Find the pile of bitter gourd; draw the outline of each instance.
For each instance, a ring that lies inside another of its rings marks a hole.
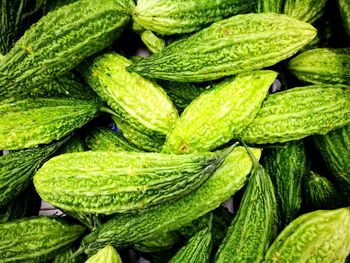
[[[0,158],[0,262],[80,262],[129,263],[140,256],[154,263],[303,262],[331,263],[345,262],[350,251],[350,2],[345,0],[141,0],[1,0],[0,9],[0,146],[4,153]],[[64,212],[64,216],[37,216],[42,199]],[[226,208],[220,205],[232,197]]]

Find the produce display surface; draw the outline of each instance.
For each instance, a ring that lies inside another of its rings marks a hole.
[[[0,9],[0,263],[50,262],[59,263],[268,263],[343,263],[350,262],[350,0],[25,0],[1,0]]]

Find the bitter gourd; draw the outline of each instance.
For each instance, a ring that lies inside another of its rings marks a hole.
[[[79,128],[96,116],[101,106],[95,102],[69,99],[38,99],[29,99],[12,102],[5,102],[0,104],[0,149],[15,150],[32,147],[41,144],[45,144],[61,138],[73,131],[75,129]]]
[[[59,150],[57,153],[58,155],[60,154],[76,152],[81,152],[85,151],[85,147],[86,148],[83,140],[76,134],[73,134],[68,140]]]
[[[242,132],[240,136],[242,140],[248,143],[255,143],[260,144],[282,142],[301,139],[307,136],[315,134],[325,134],[334,129],[344,126],[350,122],[350,88],[341,86],[314,85],[310,86],[294,88],[267,96],[255,118]]]
[[[81,263],[82,261],[80,257],[78,257],[70,258],[72,257],[74,253],[74,249],[71,247],[58,254],[54,257],[53,263],[68,263],[66,262],[75,263]]]
[[[282,6],[284,3],[284,1],[282,0],[257,0],[256,2],[257,6],[256,9],[257,13],[270,13],[268,12],[277,13],[282,13]]]
[[[31,181],[31,178],[34,174],[47,159],[48,158],[55,153],[56,150],[62,145],[62,141],[56,142],[50,145],[18,151],[0,157],[0,207],[5,205],[27,188]]]
[[[223,164],[216,171],[201,187],[189,194],[173,202],[157,206],[157,208],[137,214],[123,214],[117,215],[105,223],[83,239],[78,254],[84,251],[87,253],[93,252],[107,244],[111,244],[115,247],[125,247],[153,237],[165,231],[173,231],[217,208],[222,202],[226,200],[241,188],[242,188],[251,169],[252,165],[251,159],[243,147],[236,147],[226,158]],[[253,149],[254,154],[259,157],[261,151],[258,149]]]
[[[197,0],[139,0],[133,14],[133,19],[144,28],[151,30],[160,34],[167,35],[189,33],[200,29],[216,21],[238,14],[251,12],[253,8],[253,1],[235,0],[222,0],[218,1],[214,0],[207,0],[205,1]]]
[[[131,61],[115,53],[106,53],[91,60],[87,60],[79,67],[81,73],[85,79],[101,98],[105,100],[121,119],[131,125],[135,129],[150,136],[161,137],[165,137],[171,130],[178,117],[178,114],[174,105],[161,87],[137,74],[128,72],[126,67],[131,65]]]
[[[157,236],[150,239],[145,240],[139,243],[133,244],[133,248],[139,251],[146,253],[152,253],[166,250],[171,248],[177,243],[180,241],[180,235],[177,233],[173,231],[174,232],[168,232],[160,233]]]
[[[313,136],[313,141],[315,145],[321,154],[323,158],[326,163],[328,168],[334,177],[337,182],[339,187],[345,192],[347,192],[348,199],[350,196],[350,135],[350,123],[342,128],[334,130],[324,135],[319,135]]]
[[[284,11],[283,13],[293,18],[309,23],[313,23],[323,15],[324,9],[327,2],[327,0],[286,0],[284,3]]]
[[[166,45],[165,40],[158,37],[151,31],[150,30],[146,30],[141,33],[141,39],[150,52],[155,53],[157,53],[164,49]]]
[[[28,30],[25,33],[16,43],[0,64],[0,98],[4,98],[10,96],[14,96],[19,93],[30,93],[30,90],[64,74],[76,66],[85,58],[103,49],[111,44],[119,35],[123,27],[130,19],[129,11],[125,10],[117,1],[111,0],[80,0],[71,4],[63,6],[54,11],[49,13],[43,17]]]
[[[338,3],[342,20],[343,21],[343,25],[347,33],[349,38],[350,38],[350,5],[349,1],[345,0],[338,0]]]
[[[167,137],[162,152],[179,154],[206,151],[212,150],[224,144],[240,133],[254,118],[260,108],[270,86],[278,75],[273,71],[256,71],[249,73],[241,74],[221,82],[199,96],[185,109],[172,132]]]
[[[334,184],[325,177],[321,176],[314,172],[310,171],[308,175],[305,180],[305,202],[307,206],[307,209],[313,210],[330,209],[334,209],[339,208],[345,206],[345,200],[341,192],[336,188]]]
[[[330,84],[343,84],[350,85],[350,48],[319,48],[317,49],[309,50],[304,52],[293,59],[288,63],[288,69],[299,79],[306,82],[317,84],[323,84],[321,83]]]
[[[325,262],[340,263],[344,262],[350,251],[350,211],[348,207],[334,210],[319,210],[302,215],[290,223],[279,235],[269,249],[265,257],[265,263],[274,262],[286,263],[295,262],[314,262],[321,263]]]
[[[106,246],[88,259],[85,263],[122,263],[122,261],[119,255],[115,249],[112,246],[108,245]]]
[[[188,241],[186,245],[181,248],[169,262],[170,263],[184,263],[182,262],[191,263],[209,263],[211,249],[212,247],[212,237],[211,233],[212,223],[211,217],[208,224],[205,228],[201,230],[197,233]]]
[[[34,184],[39,195],[46,201],[60,208],[70,211],[110,214],[118,212],[125,212],[131,210],[146,208],[153,205],[176,199],[195,190],[212,175],[232,148],[222,152],[194,154],[183,156],[153,153],[141,153],[131,152],[127,154],[123,152],[118,153],[110,152],[87,152],[66,154],[55,157],[46,162],[43,166],[34,176]]]
[[[244,193],[240,206],[230,226],[227,231],[226,235],[215,256],[214,263],[234,262],[261,262],[269,246],[277,235],[278,227],[278,209],[272,182],[268,174],[262,166],[257,161],[252,154],[253,166],[247,188]]]
[[[136,72],[147,77],[178,81],[183,82],[200,82],[217,79],[227,76],[271,66],[293,55],[301,48],[310,42],[316,35],[316,30],[309,24],[290,18],[285,15],[269,13],[262,13],[258,14],[251,14],[239,15],[217,22],[187,38],[179,40],[169,45],[162,51],[140,61],[129,67],[129,70]]]
[[[45,217],[31,217],[33,218],[28,218],[11,221],[6,223],[0,224],[0,262],[46,262],[51,259],[63,249],[69,245],[83,234],[85,228],[79,225],[74,224],[70,224],[61,218]]]
[[[302,140],[297,141],[291,141],[283,144],[275,145],[275,147],[267,148],[264,150],[263,159],[262,157],[264,167],[270,176],[274,186],[277,202],[279,207],[281,226],[283,227],[289,224],[292,220],[296,218],[300,210],[302,199],[302,181],[307,171],[308,165],[304,144]]]
[[[121,132],[116,132],[111,129],[100,126],[89,131],[85,138],[85,142],[88,148],[95,151],[128,151],[139,152],[140,150],[127,141],[124,137]]]

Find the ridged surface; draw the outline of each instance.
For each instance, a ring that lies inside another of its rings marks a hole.
[[[236,147],[230,154],[218,170],[198,189],[176,201],[159,206],[155,209],[143,213],[118,215],[107,222],[83,239],[80,250],[87,252],[92,252],[108,243],[116,247],[122,247],[142,241],[155,236],[158,233],[166,231],[173,231],[213,210],[235,193],[242,188],[251,169],[252,165],[251,159],[243,147]],[[252,152],[259,158],[261,151],[255,148]]]
[[[53,143],[54,144],[24,150],[11,153],[0,157],[0,207],[5,205],[11,201],[19,194],[31,183],[31,179],[35,172],[38,170],[45,160],[53,154],[61,144],[61,142]]]
[[[108,245],[99,251],[94,255],[89,258],[88,259],[85,263],[122,263],[122,261],[119,255],[115,249],[112,246]]]
[[[343,21],[343,25],[347,33],[349,38],[350,38],[350,2],[347,0],[338,0],[338,3],[342,20]]]
[[[146,253],[152,253],[162,251],[169,249],[171,249],[174,245],[180,241],[180,235],[175,232],[163,232],[165,233],[160,233],[154,237],[140,242],[133,245],[133,248],[139,251]]]
[[[77,134],[73,134],[64,145],[59,149],[58,154],[70,153],[77,152],[82,152],[86,150],[86,147],[84,142]]]
[[[251,73],[241,74],[237,76],[221,82],[199,96],[185,109],[172,132],[167,137],[162,152],[179,154],[206,151],[212,150],[222,145],[238,135],[254,118],[260,108],[270,86],[277,76],[277,73],[272,71],[256,71]]]
[[[217,22],[187,38],[174,42],[160,52],[142,60],[131,66],[129,70],[137,72],[147,77],[171,80],[183,82],[200,82],[217,79],[227,76],[271,66],[293,55],[301,48],[310,42],[316,35],[316,30],[309,24],[290,18],[286,15],[282,15],[269,13],[263,13],[259,14],[251,14],[239,15]]]
[[[117,116],[112,116],[113,121],[114,121],[118,128],[122,133],[125,138],[132,144],[136,146],[139,149],[150,152],[160,152],[162,149],[164,142],[165,138],[157,138],[153,136],[150,136],[141,132],[137,130],[129,124],[119,118],[115,117]]]
[[[81,259],[80,261],[79,258],[71,258],[71,257],[74,253],[74,252],[73,248],[68,248],[70,249],[65,250],[62,252],[56,255],[53,260],[52,263],[68,263],[66,262],[75,263],[81,263]],[[69,260],[71,261],[68,261]]]
[[[92,103],[94,102],[66,99],[29,99],[20,101],[0,104],[0,149],[15,150],[31,147],[40,144],[45,144],[63,137],[71,132],[75,129],[81,127],[97,115],[99,109],[99,105]]]
[[[305,201],[309,210],[334,209],[339,208],[345,206],[345,200],[341,192],[336,188],[334,184],[325,177],[321,176],[314,172],[310,171],[308,175],[305,180]]]
[[[335,210],[320,210],[302,215],[293,221],[281,232],[269,249],[266,255],[264,262],[279,262],[283,263],[298,262],[311,262],[322,263],[326,262],[339,263],[343,263],[350,251],[350,212],[348,207]]]
[[[168,35],[193,32],[198,30],[216,21],[238,14],[250,12],[253,8],[253,1],[237,0],[208,0],[204,1],[200,0],[139,0],[133,15],[133,19],[138,23],[145,28],[161,34]]]
[[[344,126],[350,122],[350,89],[346,87],[321,85],[310,86],[294,88],[267,96],[255,118],[240,134],[241,139],[247,143],[256,143],[260,144],[282,142],[301,139],[307,136],[315,134],[325,134],[332,130]]]
[[[150,30],[146,30],[141,33],[141,38],[143,43],[145,44],[149,51],[150,51],[153,53],[157,53],[164,49],[166,45],[165,40],[158,37],[151,31]]]
[[[314,22],[322,16],[324,11],[324,8],[327,2],[327,0],[286,0],[284,4],[284,14],[285,14],[291,17],[311,24],[312,23]]]
[[[257,6],[256,9],[257,13],[270,13],[268,12],[277,13],[281,13],[282,11],[282,4],[285,2],[282,0],[257,0],[256,2]]]
[[[44,217],[32,217],[34,218],[29,218],[17,220],[2,224],[0,224],[0,262],[46,262],[51,259],[53,259],[60,250],[69,245],[81,235],[84,233],[85,228],[79,225],[70,224],[60,218]]]
[[[157,204],[176,199],[195,190],[212,175],[226,156],[228,152],[216,153],[205,153],[181,156],[175,155],[151,153],[100,152],[92,151],[88,152],[65,154],[50,159],[34,176],[34,185],[41,198],[57,207],[71,211],[109,214],[144,208]]]
[[[214,260],[215,263],[244,262],[261,262],[269,246],[277,235],[278,225],[278,209],[272,182],[268,174],[260,164],[256,163],[253,167],[250,178],[239,208],[231,224],[226,233],[226,235],[219,248]]]
[[[321,154],[329,169],[336,180],[340,188],[344,190],[348,193],[348,198],[350,198],[350,138],[350,123],[342,128],[334,130],[327,134],[323,135],[318,135],[313,137],[313,141],[317,148]]]
[[[20,93],[30,92],[31,88],[37,87],[46,82],[67,72],[79,64],[83,59],[108,46],[117,38],[123,26],[129,21],[130,17],[127,11],[120,6],[116,1],[112,0],[98,1],[100,0],[80,0],[49,13],[32,26],[17,42],[0,64],[0,98],[8,97]]]
[[[178,114],[174,105],[161,87],[137,74],[129,72],[125,69],[133,63],[117,53],[108,53],[87,61],[80,66],[80,71],[86,81],[96,92],[116,113],[122,120],[126,122],[134,128],[150,136],[163,137],[169,133],[178,117]]]
[[[201,230],[197,233],[190,239],[188,241],[171,259],[168,263],[209,263],[210,255],[211,250],[212,246],[211,223],[212,224],[211,220],[209,220],[210,225]]]
[[[318,48],[320,49],[315,49],[304,52],[293,59],[288,63],[288,69],[299,79],[306,82],[317,84],[323,84],[321,83],[330,84],[343,84],[350,85],[350,48]]]
[[[87,146],[90,150],[97,151],[126,151],[139,152],[140,150],[127,141],[124,137],[121,132],[116,132],[111,129],[100,126],[93,129],[89,131],[87,136],[85,138],[85,142]]]
[[[279,208],[281,226],[283,227],[287,225],[296,218],[299,212],[302,200],[302,181],[307,171],[308,165],[303,140],[291,141],[283,144],[279,144],[274,147],[264,149],[263,158],[262,157],[264,167],[270,176],[273,183]]]

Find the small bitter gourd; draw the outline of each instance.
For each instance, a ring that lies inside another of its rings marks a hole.
[[[349,38],[350,38],[350,5],[349,1],[345,0],[338,0],[338,4],[340,11],[341,16],[343,23],[343,25],[347,33]]]
[[[264,262],[268,263],[313,262],[321,263],[325,262],[340,263],[345,262],[350,250],[350,211],[348,207],[334,210],[319,210],[302,215],[290,223],[279,235],[273,243],[266,254]]]
[[[14,96],[19,93],[30,93],[31,89],[62,75],[75,67],[85,58],[105,48],[111,44],[117,39],[123,27],[130,19],[129,11],[120,5],[118,1],[110,0],[80,0],[71,4],[63,6],[49,13],[43,17],[28,30],[25,33],[16,43],[0,64],[0,99],[10,96]]]
[[[219,1],[215,0],[207,0],[205,1],[199,0],[139,0],[133,13],[133,19],[144,28],[151,30],[160,34],[167,35],[189,33],[200,29],[216,21],[238,14],[251,12],[253,8],[253,1],[237,0],[223,0]]]
[[[282,7],[284,3],[284,0],[257,0],[256,3],[256,12],[259,13],[271,13],[269,12],[276,13],[282,13]]]
[[[342,127],[350,122],[350,90],[348,87],[333,85],[315,85],[295,88],[275,93],[267,96],[255,118],[242,132],[240,136],[242,140],[248,143],[255,143],[260,144],[282,142],[301,139],[307,136],[315,134],[325,134],[332,130]]]
[[[126,70],[126,67],[132,65],[131,61],[116,53],[107,53],[86,61],[80,65],[79,70],[87,82],[96,92],[116,113],[119,118],[131,125],[135,129],[150,136],[161,137],[165,137],[171,130],[178,117],[177,110],[164,90],[158,85],[149,80],[144,78],[136,73],[131,73]]]
[[[122,263],[122,261],[118,253],[112,246],[108,245],[99,251],[94,255],[89,258],[88,259],[85,263]]]
[[[216,153],[204,153],[181,156],[168,154],[125,152],[116,153],[112,152],[86,152],[66,154],[54,157],[44,164],[34,177],[34,184],[39,195],[46,201],[57,207],[70,211],[109,214],[145,208],[157,204],[176,199],[193,191],[209,178],[220,165],[232,148]]]
[[[141,39],[150,52],[155,53],[157,53],[164,49],[166,45],[165,40],[160,38],[153,33],[152,31],[148,30],[141,32]]]
[[[319,210],[334,209],[339,208],[345,206],[345,199],[340,190],[336,188],[336,186],[329,180],[325,177],[321,176],[314,172],[310,171],[305,179],[304,186],[305,202],[308,210]]]
[[[313,136],[313,141],[318,150],[321,154],[323,158],[326,163],[328,168],[335,179],[338,185],[343,191],[347,193],[348,198],[350,198],[350,137],[350,123],[342,128],[332,131],[324,135],[317,135]]]
[[[274,186],[277,202],[279,207],[281,226],[283,227],[289,224],[292,220],[296,218],[301,207],[302,197],[302,181],[307,171],[308,165],[304,144],[302,140],[297,141],[292,141],[282,144],[275,145],[270,148],[265,148],[262,160],[263,167],[264,167],[270,176]]]
[[[83,226],[68,223],[68,222],[61,218],[45,217],[31,217],[33,218],[28,218],[11,221],[6,223],[0,224],[0,262],[46,262],[54,258],[61,250],[70,245],[84,233],[85,229]]]
[[[78,254],[84,251],[87,253],[92,252],[108,244],[118,247],[125,247],[156,236],[160,233],[168,231],[174,231],[220,206],[221,203],[226,200],[241,188],[245,184],[247,176],[251,169],[252,165],[251,159],[243,147],[236,147],[226,158],[223,164],[216,171],[201,187],[189,194],[175,201],[158,206],[154,209],[136,214],[121,214],[117,215],[102,225],[90,234],[83,238]],[[253,149],[254,154],[259,157],[261,151],[257,149]]]
[[[215,256],[214,263],[241,262],[261,262],[269,246],[277,235],[279,218],[278,217],[278,209],[272,182],[268,174],[262,166],[257,161],[251,153],[253,161],[253,166],[247,188],[244,193],[240,206],[230,226],[227,231],[226,235]]]
[[[73,134],[64,144],[58,151],[57,153],[58,155],[60,154],[76,152],[82,152],[86,150],[86,147],[84,142],[80,137],[79,135],[75,134]]]
[[[323,15],[324,9],[327,2],[327,0],[286,0],[284,3],[284,9],[283,13],[293,18],[309,23],[313,23]]]
[[[155,78],[185,82],[200,82],[217,79],[227,76],[271,66],[291,56],[308,43],[316,36],[316,29],[309,24],[289,17],[285,15],[270,13],[261,13],[257,14],[249,14],[239,15],[214,23],[208,27],[186,38],[176,41],[168,46],[160,52],[141,60],[128,68],[133,71],[150,78]]]
[[[273,71],[255,71],[250,73],[241,74],[219,83],[209,90],[204,92],[189,105],[182,114],[171,133],[167,137],[162,152],[179,154],[206,151],[212,150],[222,145],[238,135],[254,118],[260,108],[270,86],[278,75]]]
[[[341,84],[350,85],[350,48],[316,48],[318,49],[309,50],[302,53],[296,57],[291,60],[288,64],[288,69],[299,79],[305,82],[316,84]]]
[[[45,99],[37,98],[35,99],[29,99],[11,102],[6,101],[0,104],[0,149],[17,150],[27,148],[41,144],[46,144],[63,137],[69,134],[75,129],[79,128],[95,117],[102,106],[92,101],[87,101],[68,99]]]

